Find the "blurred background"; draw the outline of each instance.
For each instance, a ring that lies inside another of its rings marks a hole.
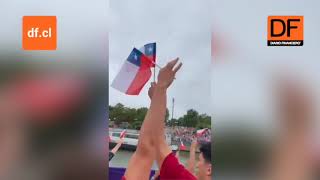
[[[113,81],[133,47],[139,48],[148,43],[156,42],[156,63],[163,68],[169,61],[178,57],[184,65],[176,76],[177,79],[168,92],[168,99],[166,121],[166,136],[167,142],[174,150],[180,148],[179,159],[184,166],[187,162],[190,155],[189,151],[192,141],[196,134],[197,130],[206,130],[202,138],[199,137],[199,142],[203,143],[211,141],[211,135],[210,98],[210,82],[211,44],[210,9],[208,0],[202,2],[181,0],[175,1],[168,0],[162,1],[135,0],[135,1],[130,0],[122,1],[114,0],[110,2],[110,26],[109,39],[110,37],[109,52],[109,85]],[[154,74],[157,79],[159,68],[156,68],[155,73],[152,68],[152,76],[138,96],[129,96],[115,89],[110,86],[109,93],[109,128],[110,140],[109,149],[113,148],[119,138],[120,134],[124,129],[128,132],[120,149],[109,164],[110,177],[121,169],[123,173],[137,145],[139,132],[150,104],[150,100],[148,94],[148,89],[154,80]],[[155,162],[152,169],[157,171],[158,168]]]
[[[0,1],[0,19],[1,23],[0,34],[0,169],[0,179],[30,179],[34,180],[41,179],[107,179],[107,161],[106,157],[108,150],[106,139],[107,130],[108,80],[108,1],[104,0],[86,1],[41,1],[37,0],[23,1]],[[43,16],[48,15],[57,16],[57,51],[22,51],[22,16]]]
[[[105,158],[108,150],[106,136],[108,124],[107,117],[108,105],[108,17],[109,0],[77,1],[50,0],[46,1],[32,0],[27,1],[5,0],[0,2],[0,129],[0,179],[107,179],[107,162]],[[281,133],[281,123],[277,114],[279,108],[275,105],[278,99],[273,92],[282,76],[308,92],[314,103],[313,120],[309,138],[310,153],[315,164],[319,164],[319,113],[319,69],[320,65],[317,59],[320,24],[319,2],[315,0],[267,0],[259,1],[249,0],[233,1],[229,0],[219,1],[211,1],[211,16],[203,18],[195,18],[199,11],[192,11],[194,22],[200,23],[211,18],[212,26],[211,48],[212,52],[211,91],[211,110],[205,109],[211,112],[214,132],[214,177],[222,179],[247,179],[258,176],[265,162],[269,160],[268,154]],[[21,51],[22,17],[27,15],[50,15],[57,16],[58,46],[56,51]],[[267,47],[267,19],[268,15],[304,15],[304,47]],[[141,45],[150,38],[146,37],[136,44]],[[169,35],[169,31],[162,34],[179,38],[175,33]],[[202,31],[186,32],[199,35]],[[188,29],[190,26],[182,26],[177,29]],[[172,58],[165,54],[163,58]],[[189,13],[186,8],[184,13]]]
[[[212,68],[211,82],[212,102],[212,113],[214,136],[214,174],[217,179],[247,179],[255,177],[263,170],[262,166],[270,159],[268,155],[274,144],[280,136],[282,130],[277,112],[280,108],[276,106],[279,99],[274,93],[283,77],[288,80],[297,84],[294,85],[305,90],[314,102],[314,110],[319,106],[320,79],[319,72],[320,64],[318,60],[319,42],[320,38],[318,34],[320,27],[318,21],[320,14],[318,10],[320,2],[311,0],[270,0],[258,1],[248,0],[234,1],[212,1]],[[267,19],[268,15],[304,15],[304,47],[267,47]],[[314,115],[313,128],[310,128],[310,148],[315,162],[319,156],[319,122],[317,118],[320,110],[315,110]]]

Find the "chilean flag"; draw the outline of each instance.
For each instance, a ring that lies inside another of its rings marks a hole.
[[[156,43],[150,43],[145,45],[139,49],[145,56],[147,56],[150,61],[149,63],[151,63],[150,65],[151,67],[155,67],[156,59]]]
[[[125,62],[122,66],[119,73],[117,75],[113,81],[111,85],[111,87],[112,87],[126,94],[131,95],[139,95],[140,92],[146,83],[147,83],[151,76],[151,64],[149,59],[141,52],[135,48],[134,48]]]
[[[197,130],[196,135],[197,133],[197,137],[200,137],[204,135],[208,130],[206,127],[205,129],[203,129]]]

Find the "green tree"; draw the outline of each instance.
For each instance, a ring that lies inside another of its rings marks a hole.
[[[131,125],[132,128],[135,129],[140,129],[142,125],[144,119],[147,113],[148,109],[149,108],[142,107],[144,108],[138,108],[136,111],[135,118],[134,116],[133,123]]]
[[[199,113],[195,110],[191,109],[189,110],[188,110],[186,115],[183,116],[183,125],[187,127],[196,127]]]
[[[129,128],[136,129],[140,129],[142,125],[144,119],[147,113],[148,109],[148,108],[144,107],[138,108],[131,108],[127,107],[120,103],[119,103],[114,106],[109,105],[109,119],[119,125],[123,122],[128,122],[129,124]],[[188,110],[185,115],[176,119],[170,119],[169,109],[166,109],[166,117],[165,115],[166,124],[170,126],[176,126],[195,127],[198,129],[207,128],[211,128],[211,117],[205,114],[203,114],[199,115],[199,114],[196,110],[192,109]]]
[[[117,124],[120,124],[118,123],[122,122],[123,118],[124,105],[123,105],[120,103],[116,104],[116,105],[112,107],[113,106],[109,106],[109,119],[113,121]]]
[[[201,114],[198,118],[198,120],[196,128],[199,129],[207,128],[211,128],[211,117],[205,114]]]

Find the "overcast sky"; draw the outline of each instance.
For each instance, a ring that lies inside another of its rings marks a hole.
[[[169,60],[179,56],[183,65],[178,73],[177,78],[168,92],[168,108],[171,109],[172,105],[171,100],[173,96],[175,99],[175,108],[174,117],[178,117],[184,114],[187,110],[192,108],[201,113],[210,113],[210,74],[211,52],[211,31],[208,1],[199,2],[194,0],[190,1],[180,0],[176,1],[168,0],[157,1],[139,0],[125,0],[121,1],[115,0],[111,0],[110,5],[110,12],[111,30],[109,34],[109,85],[118,72],[121,66],[128,56],[134,46],[139,48],[145,44],[151,42],[157,42],[157,62],[160,66],[164,66]],[[148,83],[139,96],[128,96],[110,87],[109,94],[111,106],[119,102],[130,107],[144,107],[149,106],[149,100],[147,95],[147,91],[150,84]]]
[[[213,94],[212,98],[213,106],[212,112],[217,116],[241,116],[248,117],[248,119],[233,119],[231,123],[243,124],[245,120],[250,125],[256,125],[262,127],[268,127],[265,123],[269,124],[272,116],[271,85],[274,80],[268,78],[272,73],[277,72],[291,71],[293,76],[297,75],[305,81],[309,81],[314,91],[319,95],[320,75],[319,47],[320,38],[319,34],[320,30],[320,2],[312,0],[266,0],[262,1],[246,0],[241,1],[226,0],[222,1],[215,1],[212,12],[213,22],[213,32],[217,34],[213,37],[213,44],[219,47],[219,54],[214,61],[215,62],[212,73],[212,86],[211,90]],[[304,46],[300,47],[267,47],[267,17],[270,15],[304,15]],[[223,118],[213,118],[216,125],[226,123],[227,119]]]
[[[96,63],[106,69],[108,53],[108,8],[109,0],[67,0],[49,0],[45,1],[39,0],[30,0],[26,1],[16,0],[1,0],[0,5],[0,20],[1,24],[0,33],[0,55],[11,53],[17,55],[21,55],[19,61],[27,57],[36,62],[42,62],[48,60],[51,62],[57,62],[57,64],[63,62],[69,62],[73,65],[78,65],[82,62],[86,62],[86,65]],[[57,16],[57,51],[22,51],[22,16]]]

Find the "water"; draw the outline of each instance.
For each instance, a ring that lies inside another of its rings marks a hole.
[[[134,152],[123,150],[119,150],[111,161],[109,162],[109,166],[112,167],[122,167],[127,168],[128,162],[131,157],[133,153]],[[189,152],[180,152],[179,155],[180,162],[185,165],[186,165],[187,160],[189,159]],[[156,164],[157,163],[154,163],[152,169],[157,170],[158,168]]]

